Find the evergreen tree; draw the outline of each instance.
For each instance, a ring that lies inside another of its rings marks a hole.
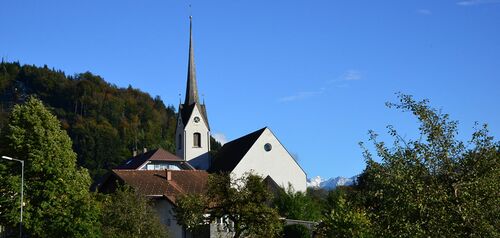
[[[99,237],[98,216],[99,212],[89,190],[91,180],[87,171],[76,166],[76,155],[71,148],[72,142],[56,118],[45,107],[40,100],[31,97],[23,105],[16,105],[12,111],[2,142],[2,153],[25,161],[25,173],[24,222],[25,232],[34,237]],[[3,165],[0,169],[1,190],[0,217],[2,224],[16,225],[19,205],[17,192],[19,188],[19,177],[20,171],[14,171]]]

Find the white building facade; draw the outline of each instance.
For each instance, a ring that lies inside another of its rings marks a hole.
[[[295,191],[306,192],[306,174],[295,160],[268,127],[262,133],[237,165],[232,171],[232,174],[239,177],[250,171],[265,178],[269,175],[280,187],[287,188],[290,184]]]

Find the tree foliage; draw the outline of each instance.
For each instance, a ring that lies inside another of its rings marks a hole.
[[[30,97],[25,104],[15,106],[12,111],[6,131],[2,134],[2,153],[25,161],[24,195],[24,225],[26,233],[36,237],[95,237],[99,235],[98,216],[99,211],[89,191],[91,180],[86,169],[79,168],[76,164],[76,156],[71,147],[72,143],[66,132],[62,130],[59,121],[45,107],[40,100]],[[15,226],[18,220],[19,209],[20,166],[15,170],[4,165],[0,169],[0,198],[0,223]]]
[[[350,202],[345,191],[341,189],[337,189],[330,192],[327,199],[327,205],[324,207],[322,220],[318,228],[318,234],[322,237],[327,237],[331,238],[336,237],[348,238],[349,237],[374,237],[371,223],[365,211],[361,208]]]
[[[102,214],[101,218],[102,222],[102,233],[104,238],[126,237],[137,238],[148,237],[155,238],[168,237],[168,232],[164,224],[162,224],[158,215],[151,206],[147,198],[137,193],[130,188],[126,187],[121,187],[105,199],[103,203]]]
[[[175,208],[176,218],[179,222],[189,230],[193,232],[201,231],[203,225],[212,221],[204,216],[207,212],[209,204],[209,201],[207,201],[207,196],[200,194],[189,194],[182,197],[176,201],[177,205]]]
[[[217,141],[216,139],[211,136],[210,139],[210,152],[209,152],[211,157],[214,158],[218,155],[217,154],[222,147],[222,146],[221,142]]]
[[[0,128],[6,123],[9,112],[15,104],[21,103],[30,95],[35,95],[45,103],[61,122],[73,141],[73,149],[78,155],[78,164],[88,169],[94,179],[104,174],[108,169],[120,164],[126,159],[131,156],[134,149],[142,150],[142,148],[154,149],[160,147],[175,153],[174,138],[176,121],[174,108],[165,106],[159,96],[153,98],[149,95],[131,87],[125,88],[119,88],[106,82],[100,77],[88,72],[67,77],[62,71],[50,70],[47,66],[41,67],[2,62],[0,66]]]
[[[260,176],[249,174],[240,178],[232,178],[228,175],[224,174],[211,174],[209,178],[207,192],[201,195],[188,195],[179,199],[178,206],[176,212],[178,221],[189,229],[194,230],[203,225],[216,220],[222,218],[224,227],[232,231],[235,237],[244,237],[248,236],[265,237],[276,237],[281,233],[282,225],[277,211],[266,204],[271,200],[271,195]],[[203,215],[208,213],[208,217]]]
[[[292,225],[288,225],[284,226],[283,233],[283,237],[286,238],[310,238],[311,236],[311,232],[306,226],[298,224],[294,224]]]
[[[286,190],[279,190],[276,196],[273,200],[273,204],[276,208],[281,216],[285,218],[290,219],[312,221],[319,221],[321,218],[321,204],[306,193],[294,190],[290,185]]]
[[[358,188],[364,205],[380,236],[409,237],[500,237],[500,165],[500,146],[488,133],[486,126],[477,128],[468,144],[456,139],[458,122],[450,120],[449,116],[429,107],[427,100],[417,102],[409,95],[400,95],[400,103],[394,104],[389,103],[388,106],[411,112],[419,120],[421,137],[416,140],[404,140],[392,126],[388,126],[389,134],[395,139],[392,148],[377,140],[377,134],[370,131],[370,140],[374,143],[380,162],[376,161],[368,150],[364,150],[367,166],[359,180]]]

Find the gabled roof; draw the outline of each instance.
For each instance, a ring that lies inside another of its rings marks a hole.
[[[148,161],[164,161],[177,162],[182,164],[185,169],[191,170],[193,169],[190,165],[186,163],[180,158],[160,148],[160,149],[151,150],[143,154],[138,155],[129,159],[123,164],[114,168],[115,169],[126,169],[135,170],[140,168]]]
[[[213,161],[211,166],[209,170],[211,172],[231,172],[238,164],[243,158],[256,141],[267,128],[268,127],[263,128],[239,138],[225,144],[219,151]]]
[[[143,170],[112,170],[113,175],[117,177],[122,182],[134,188],[138,192],[146,196],[164,196],[174,204],[179,196],[190,194],[197,194],[204,193],[207,188],[208,174],[206,171],[198,170],[165,170],[161,171]],[[171,180],[167,180],[167,173],[171,173]]]
[[[179,115],[181,118],[182,122],[184,126],[187,125],[188,122],[193,112],[195,107],[198,107],[198,109],[209,131],[210,129],[210,128],[207,115],[206,108],[205,104],[201,104],[195,103],[194,104],[188,105],[184,104],[180,104],[179,109]]]

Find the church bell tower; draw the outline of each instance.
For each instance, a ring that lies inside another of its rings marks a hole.
[[[190,31],[188,67],[186,91],[184,103],[180,103],[178,113],[176,132],[176,152],[177,156],[189,162],[194,167],[198,169],[208,169],[210,160],[209,154],[210,148],[210,130],[205,103],[201,104],[199,101],[194,58],[194,49],[192,31],[192,17],[190,17]]]

